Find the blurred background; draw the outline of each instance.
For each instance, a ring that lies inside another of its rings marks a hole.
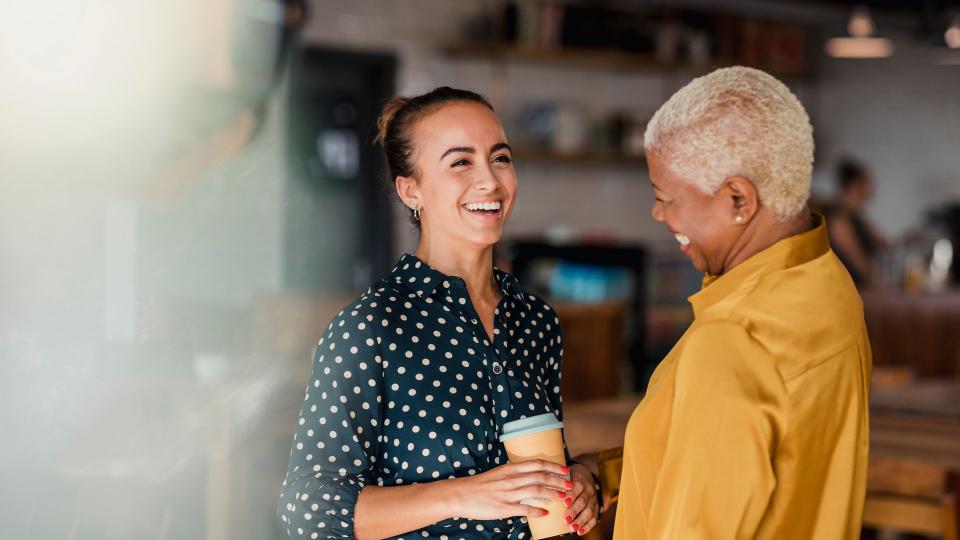
[[[692,319],[686,299],[701,281],[667,232],[648,217],[653,200],[641,145],[646,122],[661,103],[692,78],[721,65],[751,65],[779,76],[809,111],[817,142],[813,206],[828,216],[833,244],[861,286],[876,364],[867,535],[956,538],[960,442],[960,2],[955,1],[569,0],[222,0],[147,2],[53,0],[5,3],[0,18],[0,512],[3,538],[72,539],[281,539],[275,508],[314,346],[330,318],[417,242],[384,176],[380,149],[372,144],[376,116],[387,98],[448,85],[477,91],[491,99],[506,127],[520,180],[519,201],[496,261],[558,307],[566,340],[565,385],[570,446],[583,451],[619,445],[624,420],[657,363]]]

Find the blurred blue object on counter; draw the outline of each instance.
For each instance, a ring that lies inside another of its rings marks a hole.
[[[597,303],[615,300],[624,300],[630,297],[630,274],[628,269],[606,266],[580,264],[563,261],[558,261],[551,274],[549,286],[551,298],[564,301],[591,303]]]

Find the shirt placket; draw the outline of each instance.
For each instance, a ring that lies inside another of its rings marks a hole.
[[[484,352],[484,359],[483,364],[492,383],[491,388],[493,407],[492,413],[497,435],[502,432],[502,425],[508,419],[502,415],[502,411],[509,413],[511,405],[509,380],[507,373],[507,367],[504,361],[500,350],[495,343],[498,335],[502,338],[502,329],[506,327],[506,322],[504,318],[505,297],[500,302],[495,311],[495,329],[494,342],[487,338],[486,332],[475,309],[469,299],[464,282],[458,278],[450,278],[450,284],[449,303],[458,311],[460,320],[470,328],[474,336],[479,341]],[[497,445],[498,441],[490,441]]]

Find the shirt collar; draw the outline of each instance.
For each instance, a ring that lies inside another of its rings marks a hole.
[[[390,279],[396,283],[404,286],[418,296],[423,298],[430,297],[439,288],[443,289],[446,297],[451,295],[451,290],[458,284],[463,284],[462,278],[455,276],[449,276],[430,266],[414,255],[405,252],[400,258],[390,274]],[[515,277],[494,267],[494,276],[500,288],[502,294],[513,298],[520,302],[525,302],[525,295]]]
[[[812,230],[783,239],[766,249],[754,255],[724,274],[718,276],[704,275],[701,291],[687,298],[693,307],[695,317],[742,287],[754,283],[761,277],[772,272],[797,266],[811,261],[827,253],[830,248],[824,216],[814,213],[814,218],[818,223]]]

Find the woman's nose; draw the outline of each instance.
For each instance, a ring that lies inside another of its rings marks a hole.
[[[651,216],[654,220],[659,222],[663,222],[664,220],[663,214],[659,204],[655,202],[652,206],[651,212]]]
[[[494,191],[498,187],[500,180],[492,169],[488,167],[482,170],[478,176],[475,183],[475,188]]]

